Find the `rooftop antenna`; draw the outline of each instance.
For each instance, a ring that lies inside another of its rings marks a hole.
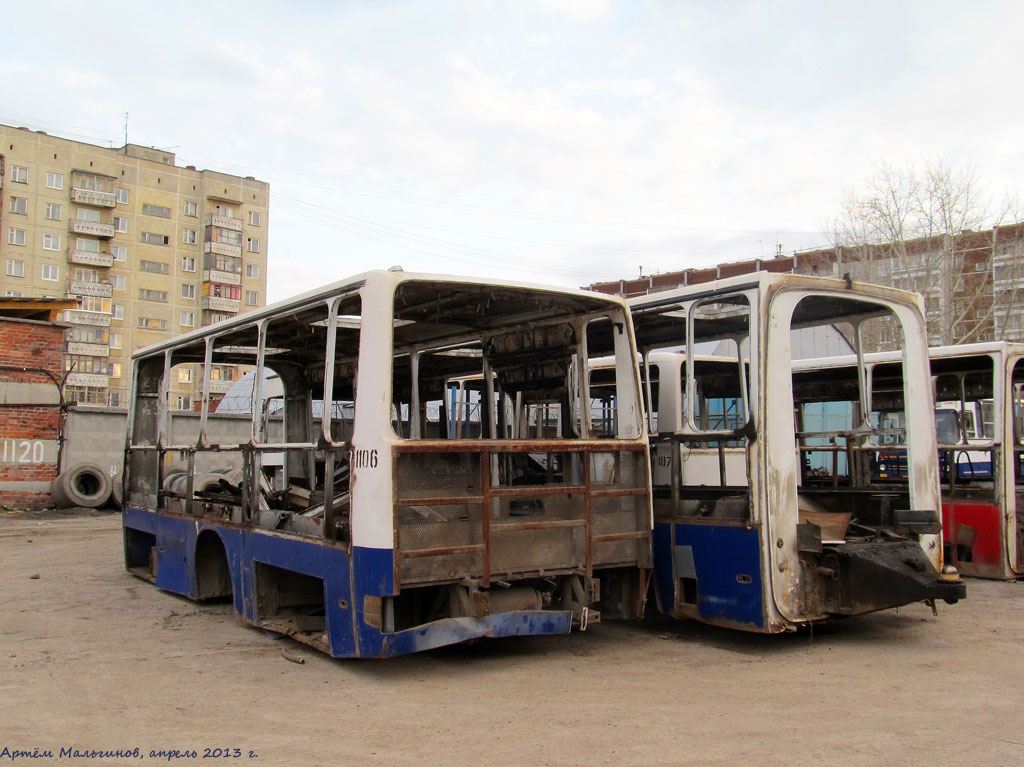
[[[127,155],[128,139],[128,122],[129,112],[127,111],[123,113],[124,119],[124,146],[123,150],[125,155]]]

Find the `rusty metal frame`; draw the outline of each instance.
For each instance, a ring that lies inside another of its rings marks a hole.
[[[392,454],[395,482],[397,483],[397,462],[400,455],[451,453],[480,453],[480,492],[476,495],[401,497],[396,486],[394,496],[394,583],[399,590],[401,560],[480,552],[482,557],[480,586],[487,588],[491,581],[491,530],[506,532],[582,527],[586,530],[585,575],[593,576],[593,544],[598,543],[648,538],[651,532],[645,530],[593,535],[592,499],[620,497],[647,497],[648,486],[593,489],[590,460],[583,460],[583,484],[549,486],[539,485],[491,487],[491,458],[501,453],[573,453],[586,454],[620,452],[643,453],[648,448],[644,440],[489,440],[485,441],[433,440],[420,440],[395,445]],[[402,550],[397,515],[402,507],[423,505],[480,505],[482,509],[481,522],[482,543],[406,551]],[[582,494],[584,519],[576,519],[505,523],[491,527],[491,500],[498,498],[534,498],[541,496],[569,495]]]

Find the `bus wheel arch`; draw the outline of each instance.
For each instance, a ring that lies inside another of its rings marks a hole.
[[[213,530],[207,529],[200,532],[196,540],[194,555],[194,566],[197,600],[233,599],[233,584],[226,549],[220,536]]]

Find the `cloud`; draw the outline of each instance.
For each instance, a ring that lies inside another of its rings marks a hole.
[[[860,182],[875,161],[937,155],[974,162],[997,196],[1024,174],[1015,128],[1024,116],[1016,91],[1016,35],[1024,10],[1000,5],[1000,20],[948,1],[894,6],[870,0],[856,8],[802,2],[710,4],[558,0],[419,3],[294,3],[286,15],[262,0],[238,10],[181,0],[172,33],[163,17],[118,0],[101,15],[75,11],[56,15],[26,4],[6,9],[5,21],[11,29],[49,28],[55,39],[88,39],[106,34],[109,17],[119,18],[119,45],[101,55],[73,46],[44,49],[24,35],[10,35],[0,56],[5,92],[0,119],[96,143],[120,144],[127,109],[131,141],[176,149],[183,161],[271,181],[270,292],[274,299],[352,271],[395,263],[430,270],[520,276],[579,284],[644,269],[664,269],[773,253],[778,239],[788,248],[812,245],[844,188]]]

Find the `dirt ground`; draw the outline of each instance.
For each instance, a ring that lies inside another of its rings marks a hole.
[[[490,641],[385,661],[335,661],[292,642],[273,638],[234,620],[228,605],[201,606],[158,590],[123,571],[119,514],[49,518],[0,513],[0,765],[3,750],[140,749],[141,759],[53,759],[62,764],[248,763],[266,765],[648,765],[1021,764],[1024,760],[1024,584],[971,581],[968,601],[941,608],[937,618],[923,605],[834,623],[809,633],[770,637],[729,632],[689,622],[606,623],[572,635]],[[149,752],[197,749],[198,759],[149,757]],[[202,758],[204,749],[240,749],[240,756]],[[11,762],[45,764],[47,759],[18,759]],[[287,660],[282,652],[305,659],[302,665]]]

